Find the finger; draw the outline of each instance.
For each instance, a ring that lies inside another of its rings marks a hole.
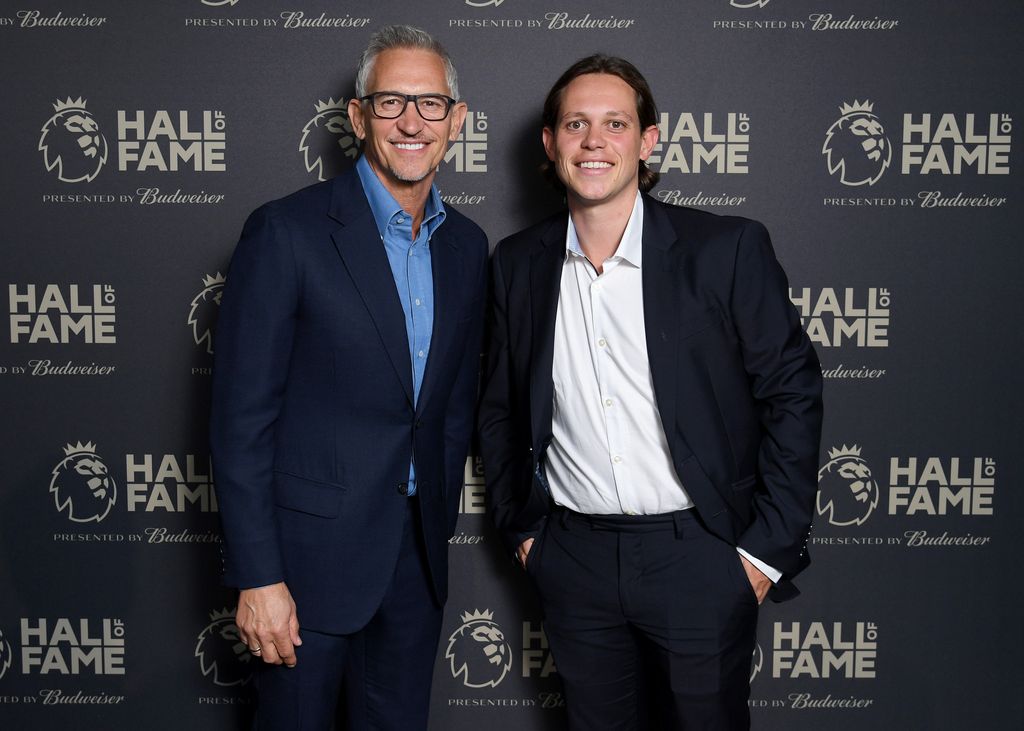
[[[283,663],[272,640],[268,637],[265,641],[261,641],[261,653],[256,657],[261,657],[263,661],[268,664],[279,665]]]
[[[272,636],[272,641],[276,652],[282,662],[289,666],[294,666],[296,662],[294,645],[291,639],[291,635],[290,620],[289,625],[273,631]]]
[[[276,634],[273,641],[276,653],[282,662],[289,667],[294,667],[297,661],[295,654],[294,646],[289,636],[288,632]]]
[[[293,645],[298,646],[302,644],[302,641],[299,633],[300,627],[296,614],[292,614],[289,623],[289,636]]]
[[[528,538],[521,543],[518,549],[518,557],[523,568],[525,568],[528,555],[534,542],[534,538]]]
[[[235,619],[235,624],[238,630],[241,641],[251,647],[253,644],[248,631],[244,623],[245,621],[242,615],[242,610],[240,606],[236,612]]]

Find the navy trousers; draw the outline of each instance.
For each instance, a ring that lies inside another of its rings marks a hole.
[[[749,729],[749,673],[755,639],[758,604],[736,549],[706,531],[692,511],[653,516],[586,516],[560,509],[551,515],[529,552],[526,569],[538,589],[544,614],[544,624],[556,667],[563,680],[571,731],[737,731]]]
[[[257,672],[257,709],[253,728],[259,731],[329,731],[336,728],[351,731],[426,731],[430,691],[442,619],[442,608],[436,604],[431,587],[415,497],[409,500],[402,544],[390,586],[371,621],[356,634],[334,635],[300,629],[303,644],[296,648],[297,667],[263,665]],[[343,709],[335,725],[341,687],[345,686]],[[303,617],[298,607],[300,625]]]

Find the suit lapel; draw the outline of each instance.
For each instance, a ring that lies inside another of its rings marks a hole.
[[[552,375],[555,327],[561,275],[565,254],[565,240],[568,222],[568,212],[554,220],[541,236],[540,243],[531,254],[530,270],[531,296],[530,304],[532,321],[531,336],[531,347],[530,400],[532,420],[532,433],[535,440],[545,440],[550,436],[552,427],[553,380]]]
[[[421,414],[432,394],[439,375],[445,371],[448,354],[460,320],[458,307],[460,288],[466,287],[462,258],[458,250],[457,241],[442,225],[431,239],[430,245],[434,309],[430,350],[416,411]]]
[[[676,289],[678,285],[677,263],[678,257],[676,232],[668,218],[653,200],[645,196],[644,203],[643,254],[642,273],[644,318],[649,361],[654,386],[655,396],[664,430],[671,445],[676,421],[676,399],[678,370],[677,359],[677,347],[681,314]]]
[[[356,171],[352,170],[335,178],[329,215],[342,225],[332,233],[332,240],[346,268],[368,311],[410,404],[414,403],[411,363],[403,309],[397,293],[393,274],[371,211]]]

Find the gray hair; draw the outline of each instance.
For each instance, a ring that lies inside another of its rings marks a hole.
[[[458,83],[457,74],[450,56],[442,44],[423,30],[407,25],[389,25],[381,28],[372,35],[368,45],[362,54],[357,67],[356,85],[356,95],[359,99],[367,94],[367,86],[376,58],[381,52],[392,49],[420,49],[432,52],[439,56],[444,65],[446,80],[451,96],[459,101]]]

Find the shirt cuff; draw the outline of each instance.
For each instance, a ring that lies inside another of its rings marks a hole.
[[[782,578],[782,572],[779,571],[753,556],[741,548],[737,547],[737,551],[749,561],[775,584]]]

